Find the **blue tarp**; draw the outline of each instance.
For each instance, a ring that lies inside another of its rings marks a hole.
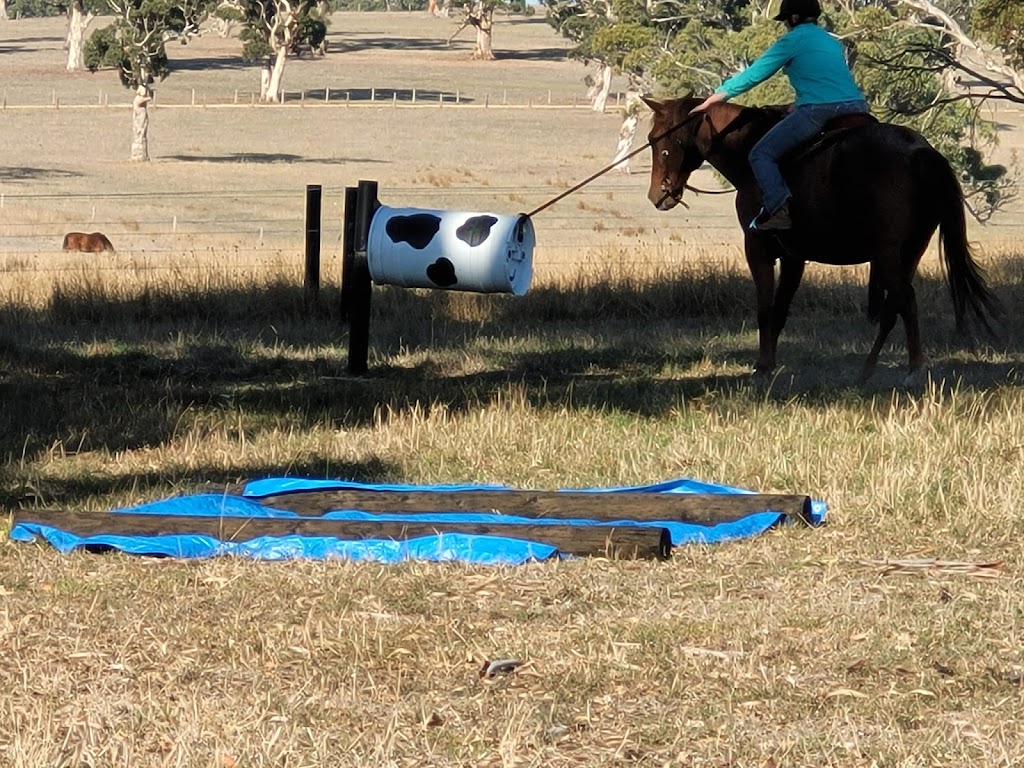
[[[29,542],[39,537],[61,551],[114,549],[133,554],[195,559],[231,555],[271,560],[298,558],[319,559],[334,558],[388,562],[408,560],[451,561],[512,565],[560,556],[557,549],[546,544],[494,536],[443,533],[407,540],[344,540],[333,537],[305,536],[263,537],[245,541],[227,541],[200,535],[131,536],[97,535],[82,537],[40,523],[16,523],[10,534],[11,540]],[[165,516],[203,516],[300,518],[300,514],[261,505],[258,498],[303,490],[355,490],[362,491],[441,492],[511,490],[504,486],[464,485],[429,486],[366,484],[342,481],[283,478],[269,478],[249,482],[241,495],[204,494],[176,497],[129,508],[115,509],[112,513],[151,514]],[[770,511],[755,512],[739,520],[712,526],[663,521],[540,520],[506,515],[450,513],[384,514],[338,509],[320,516],[325,519],[435,522],[560,524],[620,526],[624,524],[668,528],[673,546],[694,543],[708,544],[755,536],[783,521],[784,514]],[[574,490],[598,493],[713,493],[732,494],[753,493],[742,489],[681,478],[656,485]],[[826,503],[816,500],[812,502],[811,524],[818,525],[825,519]]]

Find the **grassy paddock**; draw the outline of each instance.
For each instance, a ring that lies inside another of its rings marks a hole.
[[[145,254],[118,254],[115,269],[80,266],[52,272],[6,266],[0,314],[3,505],[108,509],[217,483],[281,474],[424,483],[480,481],[539,488],[635,485],[684,475],[759,489],[809,493],[829,503],[829,523],[823,530],[787,529],[747,542],[679,550],[668,564],[584,560],[505,569],[453,565],[146,561],[122,555],[58,555],[45,547],[0,543],[0,762],[14,766],[135,765],[1014,765],[1023,760],[1021,676],[1024,672],[1020,499],[1024,494],[1024,400],[1019,389],[1021,321],[1011,315],[1003,344],[972,351],[955,337],[941,272],[927,265],[918,284],[933,379],[917,392],[898,388],[905,356],[899,329],[870,388],[850,386],[869,341],[863,270],[810,269],[781,348],[785,367],[767,383],[748,377],[756,346],[750,280],[737,260],[670,265],[605,248],[587,261],[604,266],[543,274],[525,298],[375,288],[370,376],[350,378],[335,289],[325,285],[320,308],[306,312],[293,260],[268,256],[241,285],[228,257],[198,272],[192,251],[173,256],[161,270],[146,269]],[[982,257],[1007,306],[1020,306],[1020,253],[989,250]],[[476,674],[484,659],[503,655],[528,661],[515,677],[483,682]]]
[[[102,510],[271,474],[417,483],[492,482],[535,488],[637,485],[684,476],[764,490],[809,493],[830,505],[825,528],[786,528],[747,542],[681,549],[665,564],[583,560],[504,568],[419,564],[144,560],[115,554],[67,556],[0,537],[0,767],[66,766],[354,766],[1007,766],[1024,764],[1024,558],[1021,554],[1024,434],[1020,205],[971,236],[1009,313],[1002,341],[971,347],[957,335],[936,255],[927,255],[917,287],[932,378],[917,390],[901,388],[906,351],[898,328],[870,387],[852,385],[875,330],[863,318],[865,270],[810,265],[781,344],[782,369],[767,382],[750,378],[757,347],[752,293],[729,196],[688,195],[691,209],[658,214],[646,199],[648,160],[636,157],[632,174],[609,174],[537,217],[536,282],[525,298],[375,288],[369,376],[350,377],[336,284],[340,187],[375,178],[385,204],[464,210],[529,211],[611,161],[621,117],[569,106],[584,95],[584,65],[563,58],[569,44],[539,18],[501,17],[495,35],[496,63],[471,62],[468,34],[444,45],[457,21],[407,12],[334,16],[328,56],[289,62],[285,88],[306,101],[281,108],[222,105],[259,83],[234,40],[212,35],[169,49],[174,74],[158,85],[148,166],[128,163],[129,97],[113,72],[65,73],[64,19],[4,21],[4,163],[0,176],[0,505]],[[302,189],[308,182],[325,184],[324,286],[319,307],[307,312],[301,290]],[[325,94],[374,87],[460,97],[464,106],[321,104]],[[103,230],[119,251],[97,257],[59,251],[68,229]],[[1000,163],[1022,147],[1020,113],[1002,110]],[[480,680],[482,660],[513,656],[526,661],[514,677]],[[714,190],[713,175],[698,171],[695,185]]]

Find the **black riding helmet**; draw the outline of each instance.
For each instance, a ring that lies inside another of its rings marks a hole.
[[[821,14],[821,9],[818,0],[782,0],[779,12],[773,19],[777,21],[784,21],[789,19],[793,14],[804,18],[818,18]]]

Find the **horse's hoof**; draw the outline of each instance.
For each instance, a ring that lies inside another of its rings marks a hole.
[[[925,368],[918,368],[920,369],[911,370],[906,376],[903,381],[902,386],[907,389],[922,389],[925,383],[927,374]]]

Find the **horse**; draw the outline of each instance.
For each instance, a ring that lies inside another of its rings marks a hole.
[[[761,208],[761,194],[747,159],[753,145],[786,114],[788,107],[746,107],[724,102],[696,114],[690,111],[703,100],[690,95],[672,100],[643,99],[653,112],[649,141],[653,157],[648,198],[662,212],[680,203],[690,175],[706,161],[736,188],[735,209],[744,234],[745,257],[755,285],[759,350],[754,373],[767,374],[776,367],[778,342],[807,261],[835,265],[869,264],[869,318],[878,322],[878,332],[857,381],[865,384],[875,371],[880,352],[899,315],[903,319],[909,358],[908,385],[920,377],[924,363],[913,279],[919,263],[937,228],[958,330],[964,330],[968,311],[994,336],[992,323],[1001,317],[1001,306],[990,290],[967,241],[963,191],[949,161],[913,129],[866,118],[860,125],[829,130],[783,160],[782,169],[793,194],[791,202],[792,230],[769,233],[748,230],[747,225]],[[775,262],[779,263],[778,285],[775,276]]]
[[[78,251],[90,253],[98,253],[107,251],[112,252],[115,250],[111,242],[103,233],[97,232],[90,233],[74,232],[70,232],[64,236],[62,248],[66,251]]]

